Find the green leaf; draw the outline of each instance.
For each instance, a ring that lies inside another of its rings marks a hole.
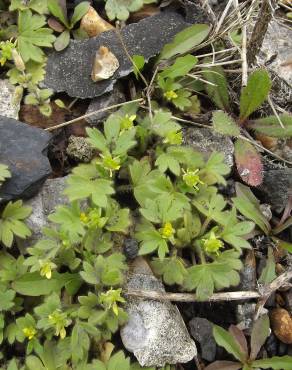
[[[275,356],[273,357],[268,359],[264,359],[258,360],[252,362],[252,367],[254,368],[267,369],[271,368],[274,370],[292,370],[292,356],[285,356],[279,357]]]
[[[203,78],[210,82],[205,84],[205,89],[209,97],[219,109],[230,111],[230,105],[229,98],[228,85],[227,80],[225,76],[224,69],[220,66],[215,66],[202,70]]]
[[[145,255],[150,254],[157,250],[158,250],[158,254],[159,258],[164,258],[169,249],[166,241],[158,231],[149,223],[145,223],[138,226],[138,232],[134,235],[140,243],[139,255]]]
[[[40,47],[52,47],[52,43],[56,40],[52,30],[48,28],[42,28],[46,23],[45,17],[40,15],[32,15],[31,10],[20,11],[18,18],[18,49],[24,62],[26,62],[31,59],[32,60],[39,63],[43,62],[44,57],[44,53]]]
[[[230,216],[226,218],[226,222],[220,236],[223,240],[231,245],[235,248],[239,250],[242,248],[246,248],[250,249],[251,247],[249,243],[244,239],[244,236],[249,234],[253,230],[255,226],[253,222],[246,221],[238,222],[235,207],[230,212]]]
[[[237,139],[234,146],[234,152],[235,160],[238,172],[243,181],[252,186],[260,186],[263,180],[263,166],[261,156],[258,152],[256,148],[250,143],[246,141],[241,139]]]
[[[5,181],[6,179],[11,177],[11,174],[7,165],[1,164],[0,165],[0,185],[1,187],[1,183]]]
[[[65,14],[63,9],[61,5],[60,4],[60,0],[48,0],[48,8],[51,14],[55,16],[58,20],[59,19],[69,30],[70,26],[68,22],[67,15]]]
[[[130,225],[130,213],[129,209],[125,208],[126,209],[121,209],[116,212],[115,213],[108,221],[106,225],[106,229],[113,232],[126,232],[128,228]]]
[[[16,279],[12,284],[13,289],[18,293],[27,296],[33,296],[48,295],[55,291],[59,291],[66,283],[74,278],[78,279],[78,274],[74,274],[66,273],[61,274],[54,272],[51,279],[47,279],[43,277],[42,278],[38,272],[31,273],[27,273]]]
[[[206,367],[205,370],[238,370],[242,369],[242,364],[237,362],[229,361],[216,361]]]
[[[2,213],[2,217],[0,219],[0,239],[6,247],[11,247],[15,236],[17,236],[23,239],[31,235],[31,231],[29,229],[25,224],[23,220],[30,215],[31,211],[31,207],[23,206],[22,200],[19,200],[15,202],[9,202],[5,207]]]
[[[65,30],[58,36],[54,43],[54,47],[56,51],[60,51],[63,50],[69,45],[70,41],[70,32],[67,30]]]
[[[240,135],[240,131],[239,127],[233,119],[226,113],[222,111],[216,111],[214,112],[213,113],[213,126],[215,130],[216,131],[223,135],[236,137]]]
[[[137,80],[139,77],[139,72],[141,73],[145,64],[145,60],[144,56],[140,55],[134,55],[132,56],[133,64],[133,71]]]
[[[99,150],[104,153],[107,152],[107,144],[106,140],[104,136],[98,129],[94,128],[86,128],[86,132],[88,136],[88,137],[87,141],[95,148]],[[104,126],[107,127],[107,125]]]
[[[230,173],[230,168],[225,162],[225,157],[223,153],[219,152],[213,152],[210,156],[205,166],[200,172],[200,176],[203,182],[208,185],[212,185],[216,184],[216,183],[225,185],[226,183],[224,176]]]
[[[107,370],[130,370],[130,359],[125,357],[123,351],[119,351],[110,358],[107,364]]]
[[[72,27],[86,14],[89,8],[90,4],[88,1],[86,1],[79,3],[74,9],[74,11],[72,17],[70,21]]]
[[[270,116],[263,118],[258,119],[248,122],[247,126],[251,129],[264,134],[268,136],[281,138],[292,137],[292,114],[280,114],[279,117],[284,127],[283,129],[280,124],[278,118],[275,116]]]
[[[215,340],[218,345],[222,347],[228,352],[233,355],[236,359],[242,362],[244,362],[245,358],[244,354],[241,352],[239,344],[237,342],[229,332],[220,327],[216,325],[214,325],[213,329],[213,333]]]
[[[223,252],[216,258],[214,262],[193,266],[187,269],[188,274],[186,277],[183,285],[185,289],[191,291],[196,290],[196,299],[202,301],[207,300],[213,293],[214,289],[222,289],[238,285],[240,281],[240,277],[237,271],[243,267],[239,256],[241,254],[233,250],[228,250]]]
[[[178,33],[173,39],[172,43],[165,45],[160,55],[160,59],[169,59],[174,56],[178,54],[183,54],[188,52],[201,43],[208,35],[210,30],[210,26],[206,24],[197,24],[189,27]]]
[[[172,257],[170,258],[166,258],[162,259],[154,258],[151,263],[151,267],[152,267],[155,274],[162,275],[163,279],[166,284],[171,285],[177,284],[182,285],[185,277],[186,277],[187,273],[184,262],[181,258]]]
[[[250,358],[251,360],[255,360],[261,348],[264,344],[270,333],[270,324],[268,315],[264,315],[259,318],[256,321],[253,325],[251,336],[251,344],[250,348],[251,348]]]
[[[263,69],[258,69],[251,74],[248,79],[247,86],[242,89],[240,100],[240,118],[239,116],[241,122],[245,121],[250,115],[252,113],[267,99],[271,86],[272,85],[271,80],[267,71]]]
[[[47,13],[48,8],[47,7],[47,0],[32,0],[25,2],[22,1],[24,0],[11,0],[11,5],[10,3],[9,10],[12,11],[16,10],[20,10],[22,11],[27,9],[31,9],[40,14],[44,14]]]
[[[189,73],[192,68],[197,64],[198,60],[195,56],[189,54],[182,57],[178,57],[172,65],[164,69],[159,75],[163,78],[170,78],[174,79],[178,77],[185,77],[186,74]]]
[[[276,272],[276,267],[275,260],[272,247],[269,247],[268,250],[268,256],[266,260],[266,264],[262,271],[261,276],[260,274],[259,282],[263,283],[264,284],[268,284],[270,283],[277,277]]]
[[[240,213],[244,215],[246,218],[251,220],[260,227],[263,232],[268,236],[270,229],[270,225],[269,223],[262,213],[260,208],[260,204],[258,200],[247,186],[236,182],[236,191],[237,197],[232,199],[233,203]]]
[[[111,20],[118,19],[123,21],[127,20],[130,14],[130,12],[134,12],[139,10],[143,5],[143,0],[106,0],[105,11],[106,9],[107,17]]]

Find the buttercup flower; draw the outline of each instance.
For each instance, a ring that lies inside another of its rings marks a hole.
[[[203,239],[203,246],[206,252],[209,253],[214,254],[219,254],[218,251],[222,248],[224,247],[224,243],[219,239],[218,239],[213,231],[211,231],[208,239]]]
[[[164,93],[164,97],[169,101],[171,101],[177,98],[178,96],[175,91],[172,90],[168,90],[170,91],[167,91]]]
[[[192,171],[188,169],[189,170],[185,171],[183,169],[184,174],[183,176],[183,180],[186,184],[187,186],[192,187],[196,190],[199,190],[198,184],[204,184],[200,179],[199,174],[198,176],[199,169]]]
[[[132,128],[134,126],[133,123],[135,121],[136,117],[136,115],[131,115],[130,117],[127,113],[122,119],[120,125],[121,125],[121,129],[124,130],[128,130]]]
[[[22,328],[24,329],[22,330],[26,338],[29,338],[27,339],[32,340],[35,336],[37,333],[36,329],[32,327],[24,327],[26,328]]]
[[[40,274],[41,276],[45,276],[47,279],[51,279],[52,275],[52,270],[56,268],[58,266],[52,262],[48,261],[44,261],[40,260],[39,262],[41,267],[40,270]]]
[[[175,230],[170,222],[166,222],[163,227],[164,228],[159,229],[160,234],[161,234],[164,239],[171,239],[173,236],[175,232]]]

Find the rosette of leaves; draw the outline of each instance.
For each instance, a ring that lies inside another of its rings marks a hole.
[[[234,325],[231,325],[228,331],[214,324],[213,333],[214,337],[217,344],[222,347],[238,361],[217,361],[206,367],[206,370],[220,370],[231,369],[236,370],[242,369],[246,370],[259,369],[273,369],[278,370],[291,368],[292,360],[292,356],[276,356],[271,358],[257,359],[260,349],[264,344],[270,333],[269,317],[266,315],[262,315],[254,324],[252,330],[250,341],[250,347],[248,347],[247,341],[243,332]]]
[[[86,1],[80,3],[76,6],[72,15],[70,19],[68,18],[66,5],[63,1],[59,0],[48,0],[48,8],[50,12],[55,18],[49,18],[48,23],[52,29],[60,34],[54,43],[54,47],[58,52],[64,49],[70,44],[70,31],[75,38],[84,38],[88,37],[86,33],[82,33],[80,29],[73,29],[76,25],[87,12],[89,8],[90,3]]]

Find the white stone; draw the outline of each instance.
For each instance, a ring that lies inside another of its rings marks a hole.
[[[125,348],[134,354],[141,366],[162,366],[169,364],[185,363],[190,361],[197,355],[197,351],[195,343],[190,337],[184,322],[177,307],[169,302],[164,302],[128,296],[126,309],[129,316],[129,320],[125,326],[121,329],[121,337]],[[127,285],[128,290],[135,289],[146,290],[165,291],[162,283],[153,275],[151,270],[147,263],[142,258],[138,258],[134,262]]]
[[[0,78],[0,115],[5,116],[11,118],[18,119],[18,114],[20,107],[20,103],[21,97],[18,97],[14,90],[16,90],[15,86],[11,84],[8,80],[1,80]]]

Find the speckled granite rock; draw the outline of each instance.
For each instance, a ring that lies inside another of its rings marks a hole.
[[[133,297],[128,297],[126,310],[129,316],[129,320],[125,326],[121,329],[121,337],[125,348],[134,354],[141,366],[163,366],[167,364],[185,363],[191,361],[197,353],[196,347],[194,342],[190,337],[183,320],[177,307],[169,302],[163,302]],[[163,292],[165,291],[163,285],[153,274],[148,264],[140,257],[135,260],[133,264],[127,285],[127,289],[153,290]]]
[[[225,162],[228,166],[232,167],[234,163],[233,155],[234,151],[234,146],[232,141],[230,137],[224,136],[218,133],[211,129],[191,127],[189,128],[183,129],[183,140],[184,144],[190,146],[201,153],[204,157],[206,161],[213,152],[222,152],[225,157]]]
[[[11,118],[0,116],[0,163],[8,165],[13,176],[3,184],[0,190],[0,198],[2,203],[17,198],[28,198],[34,195],[38,190],[45,180],[51,174],[51,167],[48,159],[46,153],[49,142],[51,138],[51,134],[41,129],[33,127]]]
[[[81,41],[71,40],[70,44],[63,52],[54,52],[49,56],[46,67],[46,72],[45,85],[57,92],[66,91],[70,96],[82,98],[89,98],[96,97],[111,91],[117,79],[126,76],[133,71],[133,67],[123,48],[115,30],[110,30],[101,34],[96,37]],[[130,55],[143,55],[146,61],[160,52],[165,44],[170,42],[175,34],[190,25],[186,22],[182,16],[177,13],[169,12],[162,12],[158,14],[144,19],[142,21],[125,26],[121,31],[121,36]],[[99,46],[106,46],[116,56],[119,61],[120,67],[114,74],[112,78],[103,81],[93,82],[91,78],[91,71],[96,51],[101,47]]]
[[[10,83],[9,80],[5,80],[0,79],[0,116],[5,116],[11,118],[18,119],[18,113],[20,109],[20,101],[22,97],[22,96],[17,97],[15,86]]]

